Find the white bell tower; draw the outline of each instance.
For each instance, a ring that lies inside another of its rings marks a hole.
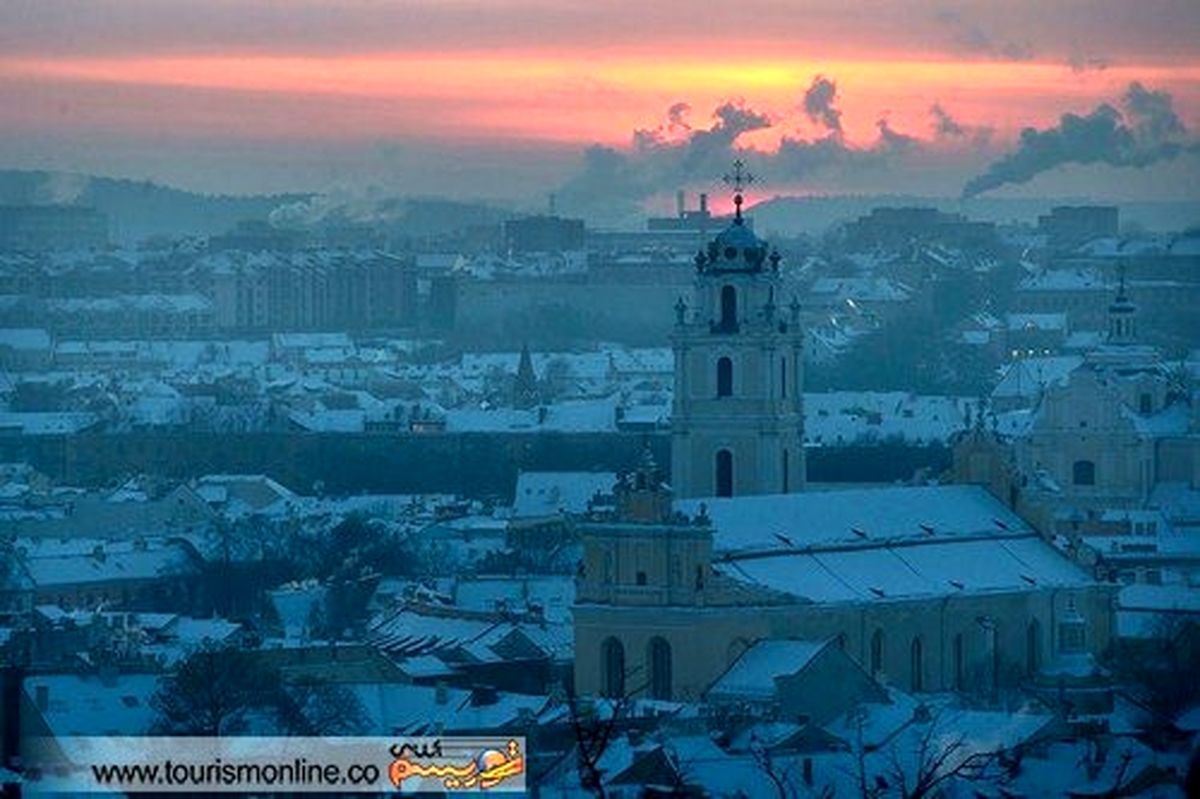
[[[735,218],[695,259],[697,271],[692,308],[681,298],[676,305],[676,322],[672,337],[675,360],[675,378],[672,417],[672,479],[675,496],[681,498],[796,492],[805,485],[805,458],[803,446],[803,340],[798,303],[793,297],[786,308],[780,308],[779,256],[754,234],[742,213],[744,186],[753,180],[739,160],[725,180],[734,187]]]

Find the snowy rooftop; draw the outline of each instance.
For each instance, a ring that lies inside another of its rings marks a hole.
[[[1006,370],[1002,378],[992,393],[992,398],[1035,398],[1050,385],[1064,385],[1071,372],[1082,365],[1083,358],[1076,356],[1050,356],[1024,359],[1012,363]]]
[[[698,514],[703,503],[716,529],[715,549],[719,551],[771,550],[784,551],[807,546],[852,543],[941,539],[963,536],[1002,536],[1031,532],[1028,524],[980,487],[965,485],[867,488],[790,494],[679,500],[674,505],[689,516]]]
[[[583,514],[588,510],[589,503],[596,494],[611,494],[616,481],[616,475],[611,472],[521,472],[518,477],[513,505],[513,518],[526,518],[550,516],[560,513]]]
[[[73,675],[40,675],[26,680],[24,688],[31,703],[35,701],[39,686],[47,690],[48,708],[40,713],[54,737],[100,735],[144,735],[147,731],[156,715],[148,702],[157,689],[158,677],[154,675],[121,675],[107,682],[98,678]]]
[[[1085,573],[1034,534],[1007,539],[928,542],[858,549],[832,550],[801,554],[778,554],[767,557],[734,560],[718,565],[719,570],[733,578],[818,603],[880,601],[977,593],[1026,591],[1040,588],[1083,587],[1093,583]]]
[[[548,698],[543,696],[497,693],[494,702],[487,704],[472,704],[472,692],[464,690],[389,683],[369,683],[349,686],[363,707],[372,733],[417,735],[425,733],[482,732],[507,729],[529,714],[537,714],[547,705]]]
[[[828,446],[863,441],[897,438],[914,443],[944,441],[965,427],[967,408],[975,403],[970,398],[923,395],[897,392],[844,391],[840,392],[804,393],[806,443]]]
[[[793,675],[805,668],[833,640],[819,641],[785,640],[768,639],[759,641],[745,651],[708,691],[709,697],[738,698],[757,700],[773,700],[776,695],[776,678]]]
[[[717,568],[732,578],[816,602],[857,602],[948,595],[965,592],[1002,592],[1091,584],[1086,574],[1044,542],[1022,520],[978,486],[953,486],[862,489],[678,501],[675,507],[694,516],[704,504],[715,528],[715,551],[724,558]]]

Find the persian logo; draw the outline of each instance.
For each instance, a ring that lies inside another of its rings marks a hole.
[[[494,788],[523,790],[523,784],[503,785],[511,779],[515,784],[525,772],[524,758],[518,740],[497,741],[501,748],[479,748],[474,755],[462,758],[444,756],[440,738],[429,745],[417,746],[407,743],[391,747],[390,752],[394,759],[388,769],[388,777],[397,790],[404,790],[407,780],[411,790],[431,790],[425,780],[439,781],[445,790],[489,790]]]

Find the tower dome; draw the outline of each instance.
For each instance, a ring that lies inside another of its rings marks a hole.
[[[703,266],[708,271],[757,271],[762,269],[768,255],[768,248],[765,242],[758,238],[740,216],[709,243]]]

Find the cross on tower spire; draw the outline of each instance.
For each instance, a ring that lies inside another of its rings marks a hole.
[[[745,163],[740,159],[733,161],[733,172],[723,175],[723,182],[733,188],[734,192],[735,216],[735,223],[739,224],[743,223],[742,208],[744,198],[742,193],[745,187],[755,182],[757,178],[745,170]]]

